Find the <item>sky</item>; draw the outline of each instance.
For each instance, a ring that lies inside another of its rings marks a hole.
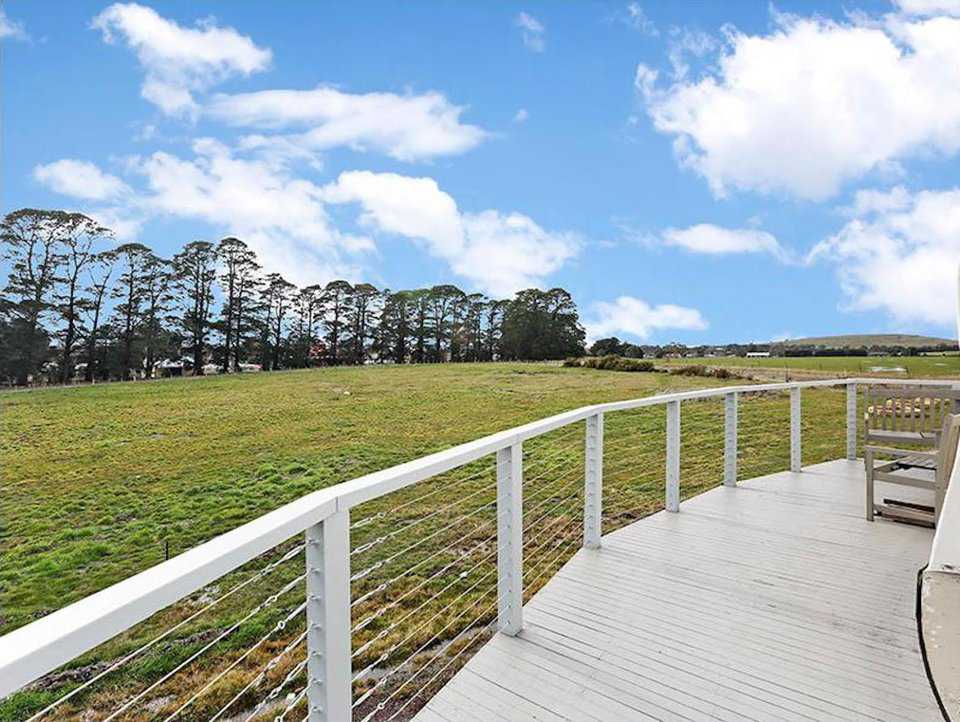
[[[614,335],[637,342],[724,343],[846,333],[907,332],[954,336],[960,226],[960,0],[808,2],[614,2],[122,3],[7,0],[0,13],[2,60],[2,208],[55,207],[86,212],[115,230],[118,243],[137,240],[167,258],[189,241],[238,235],[257,251],[265,267],[302,286],[342,277],[397,290],[449,283],[502,298],[522,288],[562,286],[573,293],[590,338]]]

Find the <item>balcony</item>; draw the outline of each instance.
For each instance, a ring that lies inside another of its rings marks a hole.
[[[947,706],[956,705],[958,593],[960,494],[953,483],[937,530],[864,519],[864,475],[858,456],[858,392],[880,379],[839,379],[697,390],[580,408],[318,491],[0,638],[0,714],[29,720],[319,720],[662,719],[941,719],[937,698],[925,671],[920,639],[926,640],[931,671]],[[915,616],[918,572],[931,557],[936,552],[926,577],[922,636]],[[923,491],[896,487],[896,496],[928,504]],[[877,496],[895,493],[879,482]]]

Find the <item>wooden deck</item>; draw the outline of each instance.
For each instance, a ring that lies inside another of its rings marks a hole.
[[[941,720],[919,657],[914,615],[916,573],[929,557],[932,530],[881,520],[871,523],[863,519],[864,480],[862,462],[835,461],[806,468],[803,473],[781,473],[744,482],[736,489],[720,487],[684,502],[678,514],[658,513],[605,537],[601,551],[582,550],[525,606],[524,629],[516,639],[498,634],[415,717],[421,722],[459,722],[473,720]],[[925,493],[878,483],[877,499]]]

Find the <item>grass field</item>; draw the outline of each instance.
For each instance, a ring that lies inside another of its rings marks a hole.
[[[657,362],[667,364],[700,364],[733,368],[753,368],[774,371],[800,370],[821,373],[825,375],[881,375],[891,377],[950,378],[960,376],[960,355],[947,355],[866,357],[862,356],[757,358],[744,358],[740,357],[672,359]]]
[[[0,630],[8,631],[163,560],[167,546],[174,555],[308,492],[512,426],[586,404],[719,384],[715,379],[563,368],[542,364],[453,364],[437,366],[341,368],[2,394],[0,533]],[[352,514],[354,659],[358,719],[405,718],[418,707],[412,690],[425,686],[423,698],[457,667],[451,663],[482,641],[495,614],[495,467],[490,458],[356,509]],[[302,595],[301,539],[296,539],[73,663],[66,670],[0,704],[0,720],[23,719],[176,623],[178,631],[44,719],[98,720],[125,699],[136,703],[114,719],[208,719],[227,703],[228,719],[272,719],[302,680],[301,616],[294,616]],[[552,432],[525,445],[525,591],[527,598],[577,549],[582,531],[583,425]],[[663,408],[609,415],[605,434],[604,527],[606,532],[663,507]],[[785,468],[789,451],[788,399],[779,393],[744,396],[740,413],[741,479]],[[719,483],[722,472],[722,403],[711,401],[683,405],[683,496],[689,496]],[[813,463],[843,454],[843,391],[812,391],[804,395],[805,462]],[[186,690],[204,692],[178,713]],[[207,688],[204,682],[223,669],[229,670]],[[155,688],[151,685],[174,671],[177,676]],[[179,668],[200,651],[204,658]]]

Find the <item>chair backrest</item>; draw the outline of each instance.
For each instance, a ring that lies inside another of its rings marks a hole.
[[[864,405],[865,440],[869,442],[874,440],[891,441],[899,440],[929,445],[936,445],[946,420],[960,404],[960,391],[945,387],[928,387],[886,385],[866,387]]]

